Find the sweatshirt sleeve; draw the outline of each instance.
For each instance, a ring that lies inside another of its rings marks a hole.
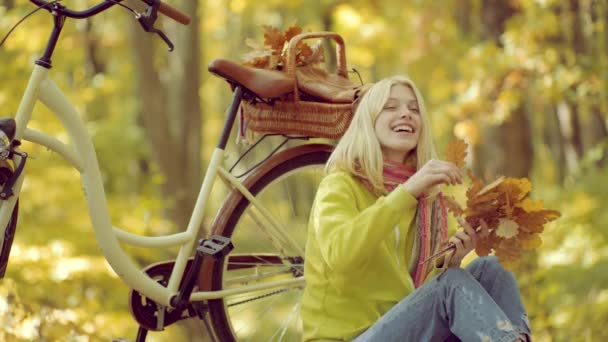
[[[312,217],[313,221],[314,236],[324,259],[328,266],[335,271],[347,271],[352,268],[361,266],[372,254],[377,252],[380,243],[392,230],[396,224],[402,220],[409,222],[415,214],[416,199],[400,185],[388,195],[379,197],[374,204],[361,210],[357,208],[356,189],[351,178],[347,174],[335,173],[329,175],[322,181],[318,190]]]

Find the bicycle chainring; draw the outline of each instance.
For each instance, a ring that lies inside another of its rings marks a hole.
[[[155,331],[159,331],[172,324],[180,320],[198,316],[197,311],[190,304],[186,309],[179,311],[175,309],[163,307],[154,301],[144,296],[135,290],[131,290],[129,303],[131,312],[134,318],[140,326],[148,330]],[[166,261],[150,265],[142,270],[153,279],[157,280],[161,285],[166,286],[170,277],[175,261]],[[184,274],[187,274],[194,258],[190,258],[187,263]]]

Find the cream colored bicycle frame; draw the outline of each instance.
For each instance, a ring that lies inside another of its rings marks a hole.
[[[188,258],[191,254],[199,232],[206,202],[218,174],[243,194],[270,224],[263,229],[275,241],[286,241],[299,251],[298,245],[290,238],[286,231],[239,181],[221,166],[224,154],[223,150],[216,148],[213,153],[191,217],[188,224],[186,231],[166,236],[150,237],[133,234],[112,226],[94,145],[78,112],[52,80],[47,76],[49,70],[36,64],[16,115],[16,130],[15,139],[29,141],[46,147],[62,156],[76,169],[80,172],[83,188],[96,238],[104,256],[118,276],[130,287],[161,305],[169,307],[171,297],[177,294],[179,283],[182,278]],[[162,248],[179,245],[180,249],[167,287],[162,286],[138,268],[120,246],[119,241],[140,247],[155,248]],[[49,108],[61,122],[70,137],[70,143],[66,144],[43,132],[27,128],[34,106],[38,100]],[[248,285],[235,289],[192,293],[190,300],[195,301],[220,298],[231,295],[269,288],[297,286],[304,285],[304,276],[293,279],[269,282],[264,284]],[[3,203],[0,209],[0,236],[3,236],[14,206],[20,192],[26,170],[24,170],[13,188],[15,195]]]

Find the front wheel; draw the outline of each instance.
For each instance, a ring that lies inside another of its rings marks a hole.
[[[243,183],[262,207],[253,206],[239,191],[232,191],[213,223],[212,233],[231,238],[235,248],[223,261],[213,263],[210,270],[202,270],[210,277],[206,290],[234,289],[247,285],[255,285],[281,280],[294,279],[304,276],[304,251],[306,243],[308,219],[317,187],[324,174],[324,166],[332,150],[331,145],[309,144],[289,149],[271,158]],[[209,301],[210,315],[214,332],[220,341],[299,341],[301,337],[301,322],[299,318],[300,299],[304,287],[303,283],[297,286],[289,286],[260,290]]]

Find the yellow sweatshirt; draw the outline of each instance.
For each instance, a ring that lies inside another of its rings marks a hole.
[[[320,184],[311,213],[305,259],[305,275],[307,284],[302,297],[301,312],[303,323],[303,337],[304,341],[321,340],[335,340],[348,341],[366,330],[385,313],[414,290],[414,283],[408,271],[415,235],[414,224],[417,200],[400,185],[386,196],[376,197],[363,186],[355,177],[343,172],[335,172],[325,177]],[[430,278],[436,273],[435,269],[426,279]]]

